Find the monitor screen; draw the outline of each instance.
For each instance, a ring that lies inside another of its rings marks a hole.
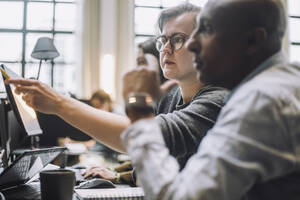
[[[1,83],[3,83],[3,79],[1,75],[0,78],[0,98],[1,98],[6,95],[4,95],[5,93],[5,89],[4,84]]]
[[[39,124],[36,113],[35,112],[32,108],[28,106],[22,98],[22,95],[19,95],[15,93],[15,86],[12,84],[8,84],[10,85],[5,85],[5,87],[7,94],[8,99],[11,105],[11,107],[17,119],[20,124],[20,126],[24,128],[28,136],[37,135],[42,133],[42,130]],[[3,65],[0,66],[5,70],[5,71],[10,78],[22,78],[11,70]],[[4,75],[3,77],[2,75],[3,79],[5,79]]]

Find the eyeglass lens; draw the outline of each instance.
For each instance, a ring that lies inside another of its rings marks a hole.
[[[156,46],[157,50],[161,52],[165,46],[168,42],[168,40],[170,40],[171,48],[175,51],[179,50],[183,45],[186,40],[186,36],[185,36],[182,34],[176,34],[169,37],[165,36],[161,36],[156,39]]]

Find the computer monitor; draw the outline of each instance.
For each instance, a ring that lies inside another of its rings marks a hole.
[[[24,129],[28,136],[30,136],[42,134],[42,130],[39,124],[35,110],[28,106],[22,98],[22,95],[19,95],[14,92],[15,86],[12,84],[8,84],[10,85],[5,85],[5,87],[7,94],[8,99],[15,116],[21,127],[22,128]],[[3,68],[8,75],[12,78],[22,78],[8,68],[3,65],[1,67]],[[2,79],[5,79],[4,75]]]

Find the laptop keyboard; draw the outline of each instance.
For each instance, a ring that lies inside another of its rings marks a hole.
[[[6,199],[21,200],[40,200],[41,198],[40,183],[38,182],[33,182],[35,183],[26,184],[16,188],[9,189],[5,191],[3,191],[3,193]]]
[[[14,171],[18,173],[16,174],[23,179],[26,179],[27,177],[30,164],[30,160],[29,162],[28,159],[21,159],[14,167]]]
[[[1,176],[0,185],[5,185],[11,182],[15,182],[24,180],[24,182],[27,178],[30,165],[30,157],[24,157],[18,161],[11,169]]]

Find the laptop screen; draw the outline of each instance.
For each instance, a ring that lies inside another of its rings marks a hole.
[[[21,155],[8,167],[0,174],[0,189],[6,188],[26,183],[28,181],[35,175],[41,171],[45,166],[51,162],[60,154],[67,149],[64,147],[54,147],[56,148],[51,148],[39,150],[33,150],[27,151],[25,152]]]
[[[13,110],[15,115],[21,126],[22,127],[24,128],[28,136],[40,134],[42,133],[42,129],[40,127],[35,111],[24,102],[21,95],[18,95],[14,92],[15,86],[12,84],[8,85],[5,85],[6,93],[7,91],[7,96],[10,102],[12,109]],[[8,68],[3,65],[0,65],[11,78],[22,78]],[[5,79],[4,75],[2,79]]]

